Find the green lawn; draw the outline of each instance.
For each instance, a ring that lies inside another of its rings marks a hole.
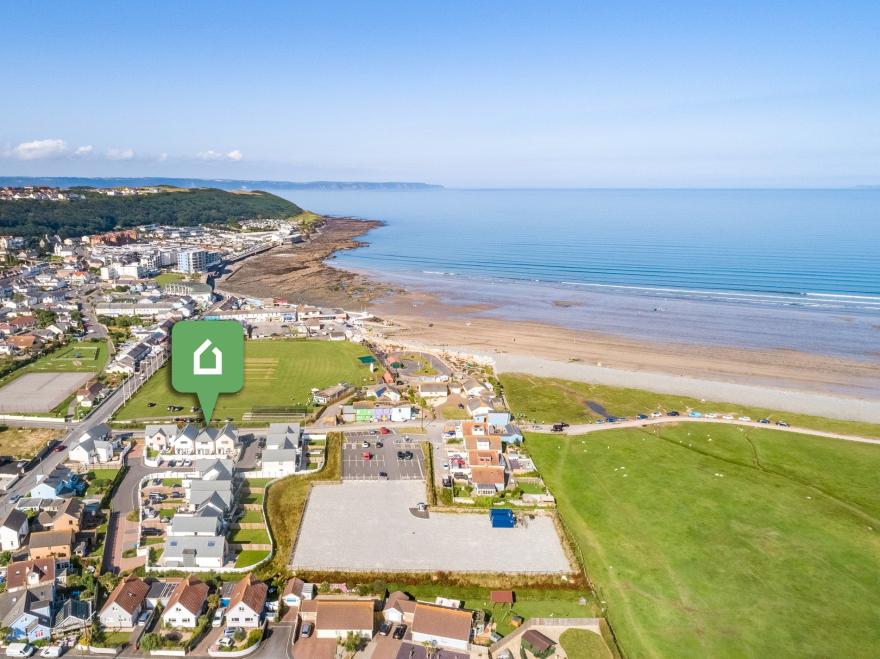
[[[526,444],[553,495],[600,598],[608,602],[608,616],[626,656],[674,657],[687,656],[735,657],[812,656],[868,657],[880,646],[880,510],[880,450],[878,446],[785,433],[770,429],[747,429],[717,424],[683,425],[649,429],[619,429],[581,437],[530,435]]]
[[[102,495],[108,490],[120,469],[92,469],[86,475],[88,486],[86,492],[87,496],[95,496]]]
[[[268,544],[270,543],[268,532],[264,529],[239,529],[234,532],[229,541],[233,543],[250,544]]]
[[[268,550],[244,550],[239,553],[236,559],[235,566],[239,568],[246,567],[256,564],[266,556],[269,554]]]
[[[165,272],[153,277],[159,286],[164,286],[170,283],[186,280],[187,276],[181,273],[169,272]]]
[[[241,504],[262,504],[264,499],[264,492],[252,492],[243,494],[242,493],[241,500]]]
[[[560,637],[560,645],[569,659],[612,659],[613,656],[601,635],[582,629],[567,629]]]
[[[593,617],[598,615],[594,601],[588,594],[574,589],[528,588],[514,588],[515,598],[512,614],[521,616],[527,619],[531,617]],[[496,630],[504,636],[514,630],[510,623],[510,609],[497,605],[494,608],[489,600],[491,588],[455,586],[439,583],[407,584],[395,583],[386,585],[390,593],[399,590],[407,593],[419,600],[432,601],[439,596],[462,600],[464,608],[487,611],[496,621]],[[583,597],[586,604],[579,603]]]
[[[520,374],[501,374],[499,378],[512,411],[516,416],[542,423],[562,422],[575,423],[591,423],[602,416],[635,416],[641,413],[647,414],[655,410],[663,411],[676,410],[682,413],[692,410],[749,416],[753,419],[768,418],[772,421],[783,420],[794,426],[826,431],[880,438],[880,424],[831,419],[727,403],[705,402],[692,398],[677,395],[656,393],[637,389],[623,388]],[[600,406],[608,413],[603,415],[589,408],[588,403]]]
[[[182,479],[166,478],[162,478],[162,485],[165,487],[182,487]]]
[[[254,489],[264,488],[272,479],[270,478],[246,478],[244,482],[244,486]]]
[[[241,518],[239,519],[239,523],[263,523],[263,515],[262,511],[256,510],[247,510]]]
[[[323,388],[344,381],[357,385],[374,382],[376,376],[370,373],[367,366],[357,361],[357,357],[368,354],[368,350],[356,344],[344,342],[295,340],[253,340],[245,343],[245,385],[239,393],[220,395],[214,415],[219,419],[230,417],[240,424],[243,414],[257,407],[284,407],[308,404],[312,387]],[[172,390],[170,382],[170,369],[166,366],[159,370],[116,415],[118,421],[168,417],[167,405],[172,404],[183,406],[184,411],[176,414],[189,414],[190,407],[198,404],[193,394],[182,394]],[[150,402],[156,403],[155,407],[147,407]]]

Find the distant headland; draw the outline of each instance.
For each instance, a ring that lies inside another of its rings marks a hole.
[[[45,186],[61,188],[82,187],[101,188],[159,186],[172,186],[182,188],[217,188],[225,190],[274,190],[283,189],[306,190],[419,190],[444,189],[441,185],[416,182],[319,181],[301,182],[270,180],[174,178],[154,177],[114,178],[0,176],[0,186]]]

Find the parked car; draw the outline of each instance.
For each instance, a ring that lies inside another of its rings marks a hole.
[[[731,414],[726,414],[722,416],[722,419],[727,420],[733,420],[734,418],[735,417]]]
[[[399,624],[395,630],[393,634],[393,638],[397,640],[403,639],[406,633],[407,629],[407,625],[403,624]]]
[[[65,451],[65,446],[62,444],[56,445],[53,449],[54,452],[62,452],[64,449]]]
[[[776,422],[776,425],[782,427],[790,427],[790,424],[784,421],[784,420],[780,420]]]
[[[384,447],[384,443],[380,441],[377,441],[375,445],[376,445],[377,448],[382,448]]]
[[[304,622],[302,626],[300,636],[304,638],[307,638],[311,636],[314,629],[314,624],[311,622]]]
[[[373,454],[372,453],[368,451],[364,451],[362,455],[364,460],[371,460],[373,456]]]
[[[391,432],[386,426],[385,428],[384,426],[379,428],[379,433],[383,435],[391,434],[389,433]]]
[[[179,491],[175,491],[170,494],[171,498],[183,498],[184,496],[185,495],[181,492]]]
[[[59,657],[63,655],[64,649],[61,645],[57,645],[55,646],[47,646],[42,649],[39,656],[44,657]]]
[[[551,431],[554,432],[561,432],[565,429],[564,428],[563,424],[559,423],[558,423],[551,425]]]
[[[649,418],[648,415],[644,414],[639,414],[637,417],[637,419],[641,420],[645,420]]]
[[[362,444],[362,448],[369,448],[370,446],[369,442],[367,441],[363,441]]]
[[[393,627],[393,623],[387,621],[383,621],[380,625],[378,632],[379,635],[383,636],[387,636],[391,631]]]
[[[144,610],[139,616],[137,622],[137,626],[141,626],[145,624],[149,618],[152,611],[150,610]]]
[[[738,420],[741,421],[746,422],[750,422],[751,420],[752,419],[748,416],[740,416]]]
[[[697,411],[690,411],[688,414],[689,417],[692,417],[697,418],[702,417],[702,413]]]
[[[672,417],[676,417],[680,416],[680,413],[676,411],[669,411],[666,415]]]
[[[378,478],[383,478],[387,479],[388,477],[388,473],[384,471],[380,471],[378,475],[380,477]]]
[[[662,413],[659,411],[654,411],[649,415],[653,418],[658,418],[662,416]]]
[[[770,424],[770,420],[767,418],[763,418],[759,420],[759,423],[764,424]]]
[[[378,431],[374,429],[371,429],[369,432],[370,435],[377,435],[378,433]]]
[[[404,452],[402,451],[398,451],[397,454],[397,459],[399,460],[403,460],[405,459]]]
[[[413,451],[405,451],[404,454],[404,459],[407,460],[412,460],[414,456],[412,452]]]
[[[225,607],[219,607],[215,612],[212,621],[212,627],[221,627],[225,613]]]
[[[225,627],[223,636],[227,637],[231,637],[238,633],[244,633],[244,629],[239,626],[237,627]]]
[[[223,647],[232,647],[235,642],[231,636],[223,636],[218,642],[218,646],[222,648]]]

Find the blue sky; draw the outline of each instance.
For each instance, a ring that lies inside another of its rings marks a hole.
[[[724,8],[707,3],[467,2],[347,3],[195,2],[140,3],[6,3],[0,25],[0,60],[6,73],[0,110],[0,175],[148,175],[290,179],[420,180],[455,186],[835,186],[880,182],[880,2],[738,2]]]

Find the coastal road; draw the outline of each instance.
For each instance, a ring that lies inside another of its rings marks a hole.
[[[571,425],[562,432],[553,434],[577,435],[623,428],[636,428],[669,424],[684,423],[703,423],[722,424],[767,429],[773,429],[781,431],[870,444],[880,444],[880,439],[823,431],[807,428],[778,426],[774,424],[763,424],[756,421],[742,421],[737,419],[729,420],[719,418],[691,417],[686,416],[672,417],[663,417],[640,420],[629,420],[615,423],[593,424],[581,424]],[[552,433],[551,425],[524,425],[520,428],[525,431],[548,433]]]

